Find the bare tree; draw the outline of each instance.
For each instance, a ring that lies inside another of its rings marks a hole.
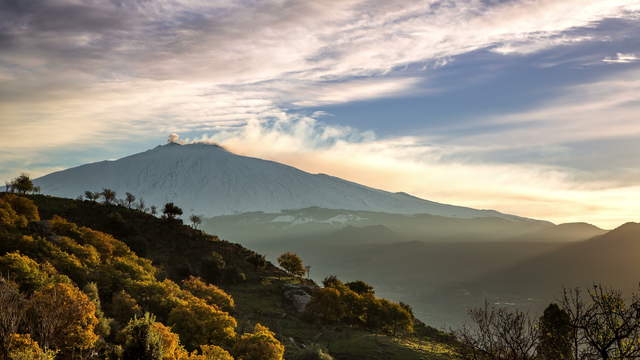
[[[562,304],[563,309],[570,317],[572,326],[574,330],[574,358],[578,360],[587,359],[640,359],[640,298],[637,294],[633,294],[627,303],[621,291],[604,287],[597,284],[586,292],[586,300],[583,291],[576,289],[569,291],[564,289]]]
[[[492,306],[485,302],[484,307],[470,310],[471,323],[464,326],[456,334],[462,344],[461,351],[461,358],[467,360],[536,360],[536,348],[538,341],[537,323],[531,319],[528,314],[518,310],[509,311],[503,308]]]

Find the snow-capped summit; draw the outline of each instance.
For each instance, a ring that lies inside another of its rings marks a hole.
[[[150,150],[113,161],[100,161],[49,174],[34,181],[46,194],[74,198],[88,190],[99,191],[105,188],[113,189],[120,197],[129,192],[144,199],[147,205],[160,206],[167,202],[173,202],[184,209],[186,214],[196,214],[210,216],[258,211],[275,212],[286,209],[317,207],[332,209],[361,210],[406,214],[426,213],[436,215],[467,218],[493,216],[516,219],[520,218],[490,210],[479,210],[437,203],[417,198],[404,193],[393,193],[375,189],[324,174],[311,174],[281,163],[233,154],[219,146],[207,144],[193,144],[183,145],[172,142]]]

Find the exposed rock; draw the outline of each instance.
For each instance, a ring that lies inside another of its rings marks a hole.
[[[284,290],[283,294],[285,298],[293,305],[297,312],[302,313],[305,309],[307,305],[311,300],[311,292],[313,291],[312,287],[306,285],[288,284],[284,286]]]

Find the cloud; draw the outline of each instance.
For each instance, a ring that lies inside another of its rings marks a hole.
[[[552,0],[496,2],[472,1],[388,1],[350,0],[231,2],[210,2],[191,0],[165,2],[65,0],[42,0],[27,2],[3,2],[0,6],[0,106],[3,113],[2,127],[15,139],[26,133],[34,134],[32,142],[10,141],[3,145],[9,149],[40,148],[52,146],[72,146],[159,131],[179,131],[241,124],[256,118],[269,118],[290,107],[326,105],[406,94],[420,89],[420,81],[414,76],[400,76],[397,70],[409,64],[426,64],[425,70],[442,66],[459,55],[485,48],[504,53],[526,53],[577,41],[587,41],[590,37],[575,35],[576,29],[594,27],[602,19],[631,18],[640,10],[637,0],[602,1]]]
[[[615,57],[607,57],[602,60],[603,62],[608,63],[631,63],[640,60],[640,58],[636,55],[631,53],[627,54],[623,53],[617,53]]]
[[[510,54],[525,55],[530,54],[545,50],[559,46],[568,45],[594,40],[594,36],[568,36],[564,35],[556,36],[548,36],[544,35],[540,38],[532,38],[524,40],[504,43],[491,49],[492,52],[498,53],[504,55],[512,55]]]
[[[575,178],[569,169],[541,164],[520,164],[488,162],[473,162],[449,156],[460,149],[442,144],[431,143],[420,137],[377,138],[372,132],[363,133],[353,128],[331,126],[308,117],[284,117],[272,123],[256,122],[244,127],[219,132],[191,141],[217,143],[236,153],[283,162],[314,173],[327,173],[378,188],[394,191],[403,191],[431,200],[482,208],[492,208],[531,217],[549,219],[559,222],[582,221],[586,218],[601,226],[613,227],[634,216],[640,209],[640,205],[629,195],[640,189],[638,185],[614,186],[596,180],[588,185],[599,187],[597,192]]]
[[[492,163],[484,165],[452,158],[499,144],[506,152],[531,141],[536,146],[635,132],[633,94],[637,85],[615,85],[616,93],[606,93],[603,86],[576,90],[590,102],[567,96],[545,108],[485,121],[487,126],[511,128],[495,133],[461,137],[455,141],[443,134],[431,134],[427,137],[377,138],[373,133],[335,125],[327,126],[297,111],[314,112],[314,107],[434,91],[428,84],[432,72],[451,66],[459,56],[487,49],[501,55],[529,54],[560,46],[606,39],[596,29],[606,19],[637,19],[640,9],[638,0],[517,0],[513,1],[437,0],[327,0],[203,1],[37,0],[0,2],[0,126],[3,130],[2,166],[58,150],[97,147],[117,141],[146,139],[161,133],[211,133],[201,140],[217,141],[239,151],[281,159],[310,170],[314,167],[382,187],[408,191],[433,199],[501,209],[538,217],[546,209],[565,217],[586,203],[573,188],[571,177],[563,168]],[[532,199],[539,195],[536,210],[518,210],[523,196]],[[579,205],[561,207],[556,197]],[[532,139],[526,125],[536,130],[537,139]],[[423,72],[405,71],[412,64]],[[616,55],[615,62],[629,57]]]

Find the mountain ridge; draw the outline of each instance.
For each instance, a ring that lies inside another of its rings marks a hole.
[[[34,180],[44,193],[70,198],[75,198],[86,190],[97,191],[108,187],[119,193],[130,192],[144,199],[150,205],[160,206],[167,202],[173,202],[182,207],[189,213],[207,216],[226,215],[257,211],[276,212],[288,209],[297,209],[314,206],[336,209],[364,210],[406,214],[427,214],[459,218],[494,217],[520,221],[536,221],[514,215],[504,214],[494,210],[481,210],[429,201],[401,192],[395,193],[377,189],[326,174],[312,174],[282,163],[234,154],[217,145],[197,143],[184,145],[171,143],[115,160],[99,161],[52,173]]]

